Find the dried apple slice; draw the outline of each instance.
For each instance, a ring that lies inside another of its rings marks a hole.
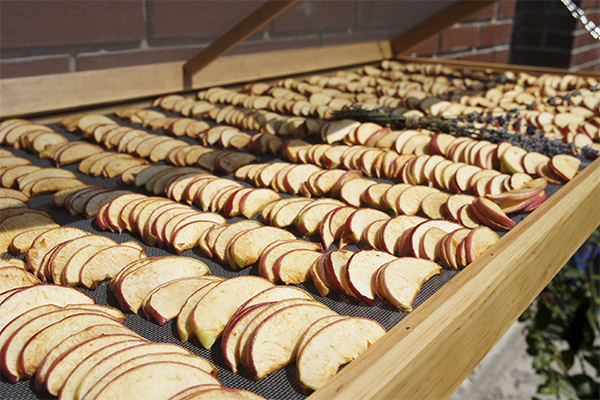
[[[315,251],[320,250],[321,246],[317,243],[310,242],[303,240],[291,239],[293,240],[285,240],[274,242],[261,253],[258,268],[259,275],[267,279],[272,282],[275,282],[276,276],[274,269],[277,259],[284,254],[292,250],[299,249],[313,250]]]
[[[417,216],[411,216],[401,215],[390,219],[380,228],[378,242],[380,247],[379,248],[391,254],[399,254],[398,243],[403,233],[407,230],[418,225],[419,224],[424,221],[424,218]]]
[[[246,348],[246,365],[257,379],[261,379],[270,373],[294,361],[296,354],[296,347],[302,335],[312,323],[322,317],[335,314],[333,311],[318,304],[296,304],[284,308],[272,314],[255,329]]]
[[[72,334],[84,330],[90,326],[104,324],[113,324],[118,326],[122,326],[121,322],[114,319],[110,316],[88,312],[68,316],[37,331],[27,342],[22,348],[18,360],[18,370],[20,375],[24,377],[30,377],[34,375],[44,358],[52,349],[58,343],[65,339]]]
[[[146,340],[134,335],[118,334],[97,337],[82,343],[69,350],[66,354],[54,363],[47,377],[47,386],[50,390],[54,390],[62,399],[74,400],[76,397],[76,391],[79,384],[84,377],[91,369],[95,365],[103,359],[121,350],[146,342]]]
[[[259,222],[250,220],[248,221],[241,221],[231,224],[226,225],[224,229],[219,233],[211,247],[212,255],[216,257],[220,262],[224,263],[227,248],[234,237],[241,232],[262,226]]]
[[[252,276],[238,276],[221,282],[216,285],[205,294],[196,305],[191,316],[191,323],[194,333],[205,348],[210,349],[214,343],[221,335],[227,324],[234,314],[238,307],[250,298],[261,291],[273,286],[272,283],[263,278]]]
[[[9,249],[10,244],[16,235],[34,228],[50,228],[56,225],[53,219],[47,215],[35,212],[25,212],[7,217],[0,220],[0,253],[6,253]]]
[[[466,259],[467,263],[470,264],[500,239],[496,233],[487,227],[480,227],[472,230],[464,239],[465,243]]]
[[[152,290],[145,298],[142,306],[146,316],[155,320],[161,326],[178,316],[186,301],[193,293],[210,282],[215,282],[211,277],[187,277],[166,282]]]
[[[317,251],[306,249],[295,249],[289,251],[278,257],[274,264],[273,271],[278,280],[283,282],[286,284],[299,284],[308,281],[310,277],[310,269],[323,255]]]
[[[31,246],[34,240],[41,234],[51,229],[59,227],[58,223],[50,226],[45,227],[30,229],[15,235],[14,236],[9,246],[10,252],[15,255],[19,255],[27,252]]]
[[[342,235],[340,239],[340,248],[344,248],[343,244],[347,241],[357,243],[363,239],[363,234],[368,225],[377,220],[386,220],[391,219],[389,215],[381,211],[372,209],[358,209],[351,214],[346,221]]]
[[[271,218],[270,220],[272,224],[277,227],[283,228],[294,223],[300,211],[306,206],[314,201],[310,199],[291,198],[289,199],[285,199],[278,204],[271,212]]]
[[[412,311],[412,304],[424,283],[432,277],[441,273],[441,267],[437,264],[427,260],[405,257],[390,262],[383,266],[379,278],[379,283],[382,285],[378,287],[380,293],[394,306],[403,311]]]
[[[41,283],[39,279],[32,274],[28,272],[21,268],[14,266],[2,266],[0,269],[0,293],[16,288],[30,286]]]
[[[117,244],[114,240],[100,235],[85,235],[62,243],[56,246],[54,251],[47,264],[45,273],[47,277],[52,277],[53,282],[59,284],[63,283],[61,279],[63,270],[69,260],[77,250],[86,245],[104,245],[107,247]]]
[[[240,234],[233,240],[228,247],[228,251],[231,256],[229,261],[232,268],[239,269],[246,267],[257,262],[260,256],[269,243],[278,240],[291,240],[296,238],[293,234],[285,230],[274,227],[265,226],[254,228]]]
[[[193,334],[193,329],[192,316],[197,303],[215,286],[224,278],[212,277],[214,280],[209,282],[201,288],[197,290],[191,295],[188,298],[184,304],[177,318],[177,326],[179,338],[183,342],[187,342]]]
[[[17,267],[24,270],[28,268],[26,264],[23,260],[19,259],[13,259],[15,258],[11,259],[0,259],[0,267],[9,266]]]
[[[421,223],[414,228],[411,232],[409,238],[409,243],[410,249],[412,256],[419,258],[423,258],[420,250],[421,248],[421,243],[423,236],[429,229],[434,227],[442,230],[447,233],[450,233],[462,228],[464,227],[460,224],[455,222],[443,220],[430,220]]]
[[[144,249],[138,246],[134,246],[133,243],[127,242],[125,243],[103,248],[99,250],[80,265],[79,270],[78,281],[87,288],[95,288],[98,283],[107,278],[111,278],[125,265],[145,257],[145,253]]]
[[[256,189],[246,194],[240,199],[240,210],[242,214],[247,218],[251,218],[255,214],[263,209],[266,205],[278,200],[282,197],[271,189]]]
[[[406,189],[398,196],[396,206],[398,211],[406,215],[413,215],[417,214],[421,207],[421,203],[426,196],[432,193],[440,192],[438,189],[425,186],[413,186]]]
[[[460,229],[449,234],[440,242],[440,246],[444,247],[443,251],[440,250],[440,254],[445,254],[446,261],[446,265],[448,268],[459,269],[459,264],[457,260],[457,254],[458,246],[462,243],[464,239],[471,231],[470,229],[466,228],[464,229]]]
[[[354,317],[349,317],[331,321],[326,325],[312,334],[298,352],[296,359],[299,383],[307,390],[317,390],[335,375],[341,366],[352,361],[365,351],[386,333],[385,329],[378,323],[370,319]],[[318,324],[320,320],[318,320],[312,324]]]
[[[79,384],[77,391],[78,397],[83,398],[93,398],[113,379],[121,374],[135,367],[153,362],[164,361],[171,361],[197,367],[212,375],[216,375],[216,368],[204,358],[194,355],[185,349],[177,345],[162,343],[145,343],[125,349],[124,349],[111,356],[106,357],[89,371]]]
[[[166,243],[179,254],[185,250],[199,246],[199,241],[205,232],[217,223],[213,221],[208,221],[200,220],[187,223],[177,227],[172,234],[170,240]]]
[[[345,269],[346,280],[353,293],[360,299],[370,305],[374,305],[375,294],[374,289],[372,284],[373,276],[382,265],[398,258],[388,253],[375,250],[363,250],[356,253],[349,259]]]
[[[122,373],[104,386],[95,398],[99,400],[119,397],[132,398],[136,397],[169,398],[184,389],[190,386],[202,384],[219,384],[218,380],[212,375],[197,367],[178,362],[158,361],[137,366]]]
[[[210,272],[206,264],[196,259],[184,257],[158,257],[150,259],[138,268],[122,275],[114,289],[120,304],[123,309],[128,309],[137,314],[144,298],[155,288],[162,283],[179,278],[201,276],[209,274]],[[177,268],[173,268],[172,263],[176,262]]]
[[[555,174],[565,181],[569,181],[577,174],[581,161],[575,157],[567,155],[557,155],[553,157],[548,165]]]
[[[490,200],[479,197],[472,202],[472,209],[477,219],[481,221],[484,224],[499,230],[511,230],[517,223],[510,219],[502,209],[497,204]]]
[[[302,236],[309,236],[318,232],[325,216],[331,211],[343,206],[343,203],[341,203],[332,199],[320,199],[306,205],[297,215],[295,223],[296,227]]]

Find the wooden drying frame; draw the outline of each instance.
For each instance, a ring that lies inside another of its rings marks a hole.
[[[344,369],[326,385],[310,396],[311,400],[325,399],[448,398],[600,223],[600,158],[561,189],[467,268],[455,277],[389,332],[368,351]],[[234,84],[377,62],[391,57],[404,46],[405,39],[393,40],[222,57],[204,68],[201,73],[185,80],[181,62],[157,64],[104,70],[0,80],[0,118],[26,117],[49,120],[61,112],[103,106],[107,113],[118,103],[142,101],[167,93],[190,91],[211,86]],[[452,67],[520,71],[538,75],[543,72],[565,74],[564,70],[460,61],[415,59],[399,57],[400,61],[431,63],[441,62]],[[593,73],[578,72],[582,76],[597,76]]]

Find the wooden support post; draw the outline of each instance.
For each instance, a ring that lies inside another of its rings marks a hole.
[[[206,48],[201,51],[190,59],[184,65],[184,72],[190,77],[197,73],[209,64],[244,40],[273,19],[293,5],[298,0],[269,0],[213,42]]]

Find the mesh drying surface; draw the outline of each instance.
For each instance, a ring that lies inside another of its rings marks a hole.
[[[258,381],[254,380],[250,374],[242,368],[239,374],[231,373],[223,359],[219,339],[210,351],[204,349],[194,337],[187,343],[182,343],[178,338],[175,320],[168,322],[162,327],[136,314],[126,313],[125,324],[144,337],[155,342],[165,342],[178,344],[211,361],[219,370],[219,380],[227,387],[250,390],[268,399],[292,400],[306,398],[301,392],[297,381],[295,364],[281,369]],[[362,303],[356,303],[339,294],[321,298],[311,281],[297,286],[307,291],[318,300],[339,314],[370,318],[377,321],[389,330],[408,314],[397,310],[378,299],[373,307]],[[31,198],[29,206],[49,212],[58,224],[82,229],[92,233],[106,236],[120,243],[131,240],[137,241],[145,247],[147,256],[164,256],[173,254],[159,248],[145,245],[138,235],[126,233],[121,234],[98,230],[93,218],[85,220],[81,215],[71,216],[64,208],[50,208],[51,195],[43,195]],[[15,400],[54,398],[49,395],[40,395],[34,391],[30,380],[22,381],[14,385],[2,380],[0,384],[0,399]],[[240,275],[257,274],[256,267],[247,268],[239,272],[235,272],[204,256],[200,249],[185,250],[181,255],[196,258],[206,263],[210,268],[211,274],[227,278]],[[459,272],[444,269],[441,274],[427,281],[412,305],[415,309]],[[108,281],[105,281],[94,290],[80,289],[95,299],[97,303],[119,308],[116,300],[108,288]],[[107,179],[83,175],[77,171],[78,163],[61,167],[73,171],[84,183],[109,187],[119,187],[116,178]],[[50,160],[42,160],[22,150],[11,150],[16,156],[28,158],[33,164],[45,167],[55,167]],[[72,141],[83,140],[79,135],[68,133],[56,125],[51,126]],[[547,191],[550,196],[561,186],[549,185]],[[273,157],[263,157],[263,162],[284,161]],[[127,187],[126,189],[147,194],[142,188]],[[196,144],[191,138],[183,137],[179,139]],[[228,220],[229,223],[244,219],[237,217]],[[517,222],[523,219],[525,215],[520,215],[515,218]],[[348,249],[356,251],[359,247],[350,245]],[[12,258],[10,254],[5,254],[0,258]],[[126,125],[124,121],[118,120],[119,124]],[[131,125],[142,130],[139,125]],[[311,240],[319,240],[313,236]]]

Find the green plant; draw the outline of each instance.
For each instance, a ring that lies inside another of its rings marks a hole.
[[[538,387],[539,394],[553,394],[559,397],[573,399],[600,399],[600,385],[598,381],[600,374],[600,325],[598,315],[600,308],[599,286],[600,282],[600,229],[597,229],[588,240],[575,254],[519,319],[527,324],[525,328],[529,354],[533,355],[533,366],[537,373],[545,378],[545,383]]]

